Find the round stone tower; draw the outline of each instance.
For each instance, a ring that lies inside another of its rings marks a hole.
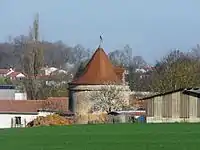
[[[92,93],[97,91],[101,91],[102,87],[109,85],[106,83],[112,83],[118,88],[123,89],[124,97],[127,101],[128,104],[129,100],[129,96],[130,92],[129,86],[125,85],[124,79],[124,75],[125,71],[123,68],[113,66],[108,57],[102,48],[99,47],[95,52],[92,57],[88,64],[87,64],[84,72],[80,77],[75,79],[70,83],[69,84],[69,110],[70,110],[77,115],[87,116],[89,112],[90,101],[87,97]],[[78,121],[80,123],[87,123],[88,121],[86,117],[84,120]]]

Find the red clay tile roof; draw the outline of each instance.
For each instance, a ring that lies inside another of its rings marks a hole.
[[[78,78],[73,80],[71,84],[88,85],[98,85],[110,83],[120,84],[121,82],[119,78],[117,76],[114,70],[114,68],[108,57],[102,48],[98,48],[87,65],[85,71],[82,76],[81,76]]]
[[[118,78],[122,81],[123,77],[123,74],[125,70],[124,68],[116,66],[115,68],[114,66],[114,70]]]
[[[37,112],[37,111],[40,106],[40,101],[36,101],[32,100],[34,101],[26,100],[0,100],[0,112]]]
[[[7,75],[10,77],[15,77],[19,74],[21,73],[19,72],[13,72]]]
[[[6,74],[11,70],[8,69],[0,69],[0,74]]]
[[[37,112],[37,111],[42,109],[43,110],[60,111],[64,111],[64,112],[68,111],[68,99],[66,96],[64,100],[63,96],[62,98],[53,99],[41,100],[0,100],[0,113],[3,112],[13,112],[20,113],[33,112]]]
[[[42,109],[45,109],[55,111],[61,111],[65,112],[68,111],[68,97],[52,97],[50,98],[46,99],[48,100],[42,100],[41,103]]]

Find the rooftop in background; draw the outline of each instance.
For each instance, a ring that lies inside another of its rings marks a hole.
[[[110,83],[121,84],[122,82],[120,78],[122,70],[123,70],[122,68],[118,68],[114,69],[114,68],[108,57],[102,48],[98,48],[93,55],[91,59],[87,65],[83,74],[83,75],[78,78],[73,80],[71,84],[88,85],[100,85]],[[118,72],[115,72],[116,71]]]
[[[5,69],[0,69],[0,76],[3,77],[10,78],[12,80],[21,79],[19,78],[24,78],[25,76],[23,73],[19,72],[14,69],[10,68],[9,69],[3,68]]]
[[[37,112],[40,110],[58,111],[67,112],[68,110],[68,98],[66,97],[57,97],[53,98],[53,97],[46,100],[0,100],[0,113],[30,113]]]
[[[0,74],[7,74],[10,70],[11,69],[0,69]]]

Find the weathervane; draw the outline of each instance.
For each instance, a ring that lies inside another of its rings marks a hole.
[[[103,39],[101,35],[100,36],[100,42],[99,47],[100,49],[103,42]]]

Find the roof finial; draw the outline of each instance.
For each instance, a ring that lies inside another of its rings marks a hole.
[[[103,42],[103,39],[101,35],[100,36],[100,42],[99,47],[100,49]]]

